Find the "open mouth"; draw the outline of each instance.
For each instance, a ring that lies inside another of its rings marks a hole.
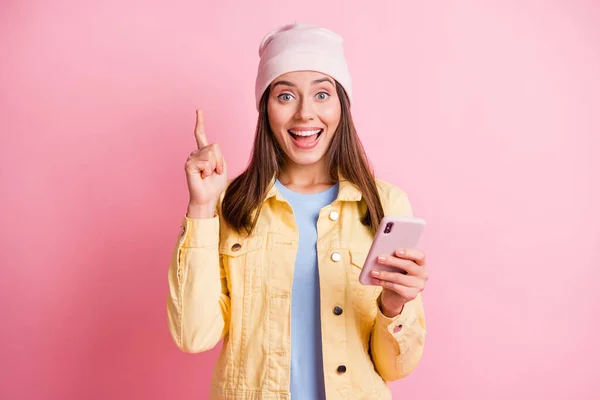
[[[323,129],[308,131],[297,132],[295,133],[290,130],[288,132],[297,144],[302,144],[307,145],[316,142],[322,133]]]

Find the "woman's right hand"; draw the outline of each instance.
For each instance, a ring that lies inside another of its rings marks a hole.
[[[188,212],[187,216],[190,218],[212,218],[221,194],[225,188],[227,183],[227,167],[219,145],[215,143],[211,144],[208,143],[204,129],[204,120],[202,110],[196,110],[196,117],[195,136],[198,148],[190,154],[185,164],[185,168],[188,187],[190,197],[188,207]]]

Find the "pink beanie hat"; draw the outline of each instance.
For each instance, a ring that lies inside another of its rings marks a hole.
[[[294,23],[279,27],[268,33],[263,39],[259,48],[260,59],[255,88],[256,108],[259,109],[260,100],[264,92],[274,79],[281,75],[289,72],[305,70],[317,71],[331,76],[343,86],[350,99],[352,98],[352,86],[351,79],[344,55],[341,36],[329,30],[314,25]]]

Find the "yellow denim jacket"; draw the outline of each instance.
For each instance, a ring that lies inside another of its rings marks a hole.
[[[240,235],[229,229],[220,216],[220,203],[215,217],[207,219],[183,218],[182,229],[174,250],[168,274],[169,288],[167,307],[169,330],[177,346],[185,352],[196,353],[211,349],[224,337],[224,342],[212,376],[210,399],[290,399],[290,320],[292,279],[298,245],[298,232],[291,207],[272,185],[263,205],[256,228],[250,236]],[[381,287],[360,285],[358,277],[374,236],[359,220],[367,207],[362,203],[360,190],[340,176],[338,197],[334,202],[321,210],[317,223],[318,235],[317,248],[320,283],[324,378],[327,399],[391,399],[391,393],[386,383],[406,376],[415,368],[422,356],[426,329],[421,296],[406,304],[401,314],[393,318],[384,317],[379,308]],[[413,214],[406,193],[386,182],[376,180],[385,215],[405,216]]]

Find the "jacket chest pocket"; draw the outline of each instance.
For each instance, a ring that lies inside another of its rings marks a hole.
[[[367,256],[367,252],[350,250],[350,259],[348,275],[348,284],[350,301],[356,314],[361,318],[362,322],[369,327],[376,315],[376,299],[380,291],[380,287],[371,285],[364,285],[359,282],[359,276]]]
[[[244,293],[246,289],[258,290],[262,289],[265,264],[265,246],[266,236],[251,236],[247,237],[235,235],[227,235],[226,237],[222,237],[219,244],[219,251],[223,259],[223,263],[229,283],[229,290],[232,295]]]

